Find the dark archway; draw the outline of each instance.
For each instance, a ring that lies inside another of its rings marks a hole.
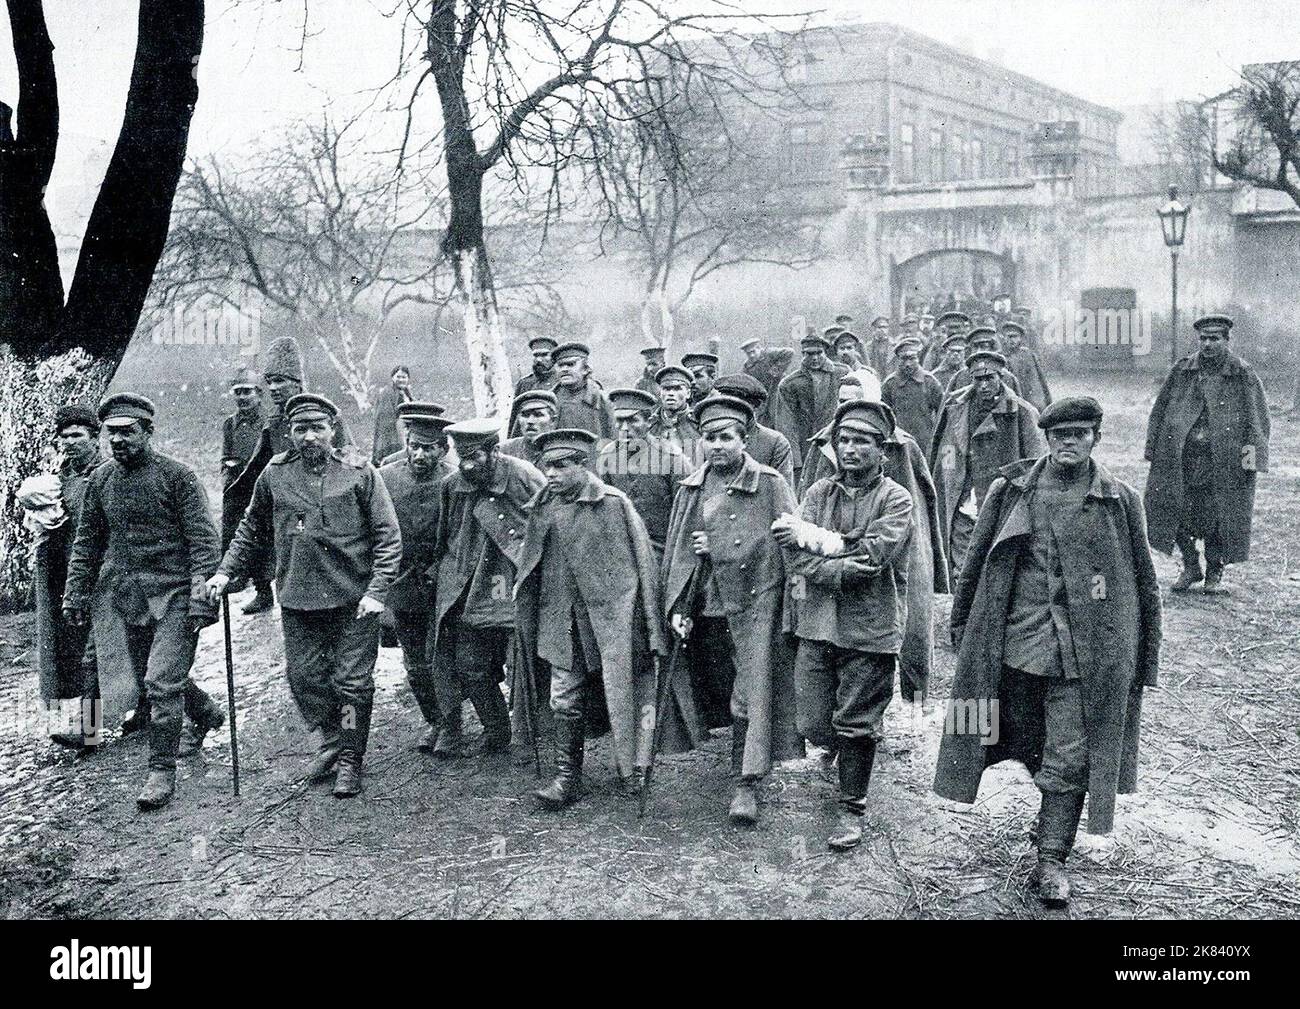
[[[936,287],[940,278],[961,278],[948,289],[984,297],[1001,290],[1016,296],[1016,264],[1010,253],[971,248],[946,248],[926,251],[898,263],[890,256],[890,315],[896,323],[904,313],[905,298],[926,298],[939,292]]]

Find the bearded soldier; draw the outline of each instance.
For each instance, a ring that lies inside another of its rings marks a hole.
[[[127,646],[136,677],[147,693],[149,706],[149,775],[136,803],[145,810],[166,806],[174,794],[176,761],[181,749],[184,714],[192,720],[186,752],[197,752],[206,733],[224,724],[224,713],[190,677],[199,631],[217,619],[202,586],[218,565],[220,541],[209,514],[207,498],[195,473],[184,465],[151,449],[155,408],[147,398],[123,392],[104,399],[96,415],[108,429],[113,460],[93,470],[87,481],[63,598],[64,621],[74,626],[85,625],[92,592],[103,564],[108,567],[114,607],[126,625]]]
[[[823,337],[813,334],[800,340],[803,357],[800,367],[786,376],[780,384],[774,409],[775,427],[786,436],[794,453],[793,464],[797,478],[803,463],[803,453],[809,438],[831,421],[838,398],[839,377],[849,372],[847,368],[826,358],[830,346]]]
[[[319,780],[338,768],[333,794],[344,799],[360,793],[363,758],[368,744],[374,690],[373,673],[379,646],[381,612],[403,559],[400,527],[385,483],[363,455],[354,450],[333,448],[338,409],[324,396],[300,392],[284,405],[293,447],[276,455],[258,477],[252,500],[216,575],[208,581],[208,595],[214,601],[268,549],[276,557],[276,586],[281,605],[286,671],[292,695],[309,728],[322,731],[322,743],[305,776]]]
[[[913,501],[907,490],[884,475],[885,445],[895,432],[892,412],[882,404],[848,400],[837,408],[832,433],[836,456],[836,475],[818,481],[808,491],[793,521],[780,520],[772,531],[784,548],[792,589],[785,613],[785,627],[798,638],[795,675],[799,730],[806,739],[838,751],[841,816],[839,831],[828,840],[831,849],[846,850],[861,842],[861,820],[884,713],[892,696],[894,672],[906,622],[909,545],[913,532]]]
[[[1145,457],[1152,465],[1144,498],[1152,546],[1168,554],[1177,543],[1184,567],[1172,590],[1183,593],[1204,578],[1204,592],[1219,593],[1224,566],[1249,559],[1256,473],[1268,471],[1270,419],[1263,386],[1254,369],[1227,349],[1232,320],[1224,315],[1208,315],[1194,322],[1200,341],[1200,351],[1179,361],[1165,381],[1149,417]],[[1204,541],[1205,568],[1201,563],[1196,541]]]
[[[613,438],[616,428],[613,411],[604,392],[592,378],[589,362],[590,350],[586,344],[575,341],[559,345],[553,353],[558,384],[553,389],[558,405],[557,426],[589,430],[600,438]]]
[[[401,566],[388,594],[387,605],[394,615],[396,635],[400,644],[410,687],[428,727],[416,748],[431,753],[436,743],[440,716],[434,683],[430,623],[434,608],[433,584],[427,575],[433,561],[434,537],[438,522],[439,484],[455,471],[446,460],[448,441],[444,431],[451,421],[442,416],[443,408],[436,404],[413,401],[398,406],[397,417],[405,429],[405,459],[384,465],[379,471],[390,496],[399,525],[403,548]]]
[[[747,357],[742,369],[744,373],[757,380],[764,387],[766,398],[762,408],[756,414],[756,422],[770,427],[774,425],[772,411],[780,381],[790,369],[796,352],[790,347],[766,347],[759,338],[751,338],[741,343],[740,348]]]
[[[989,489],[954,595],[951,622],[957,665],[935,780],[936,793],[959,802],[974,802],[984,768],[1009,758],[1025,763],[1041,793],[1034,884],[1048,905],[1063,906],[1071,894],[1065,863],[1074,842],[1086,793],[1091,833],[1108,833],[1112,828],[1116,793],[1134,792],[1143,687],[1156,685],[1161,634],[1160,593],[1152,564],[1138,493],[1090,457],[1100,438],[1102,410],[1094,398],[1070,398],[1051,403],[1037,423],[1047,432],[1047,456],[1006,466]]]
[[[596,452],[595,471],[603,482],[626,495],[644,524],[654,550],[656,568],[662,557],[674,498],[679,481],[694,468],[675,445],[651,433],[651,414],[656,404],[655,398],[638,389],[614,389],[609,394],[619,427],[617,438],[600,446]]]
[[[536,467],[540,461],[540,453],[537,447],[537,439],[540,434],[555,428],[558,415],[558,403],[553,391],[538,389],[524,392],[515,398],[513,406],[516,417],[516,426],[520,434],[501,443],[500,454],[524,459]]]
[[[766,404],[767,394],[762,385],[748,374],[721,376],[714,385],[718,394],[734,396],[747,402],[754,411],[755,417],[746,445],[746,451],[756,462],[776,469],[790,484],[793,490],[795,485],[793,462],[794,453],[787,438],[782,433],[759,422],[758,417]]]
[[[731,769],[735,787],[728,815],[734,823],[753,825],[758,819],[758,786],[774,762],[802,755],[803,747],[795,726],[792,648],[782,628],[785,569],[781,549],[770,533],[772,522],[797,508],[789,483],[772,468],[760,465],[744,452],[754,413],[745,401],[717,395],[696,406],[707,462],[683,480],[673,508],[664,563],[664,609],[674,633],[687,642],[689,660],[672,682],[669,702],[661,717],[665,719],[663,752],[679,752],[701,743],[712,728],[732,726]]]
[[[575,801],[580,791],[586,737],[611,733],[618,776],[629,785],[647,764],[653,733],[642,712],[653,708],[655,691],[654,656],[668,652],[659,617],[656,565],[646,531],[629,498],[591,473],[596,438],[587,431],[558,429],[540,436],[546,484],[531,506],[519,567],[517,610],[521,643],[528,656],[550,668],[549,697],[555,724],[557,778],[534,794],[544,808],[560,809]]]
[[[940,522],[952,574],[959,575],[982,500],[1000,468],[1020,459],[1036,457],[1044,451],[1042,437],[1037,426],[1038,412],[1003,384],[1001,376],[1006,360],[995,351],[979,350],[967,355],[966,366],[973,383],[948,396],[936,426],[930,461],[938,498]]]
[[[674,444],[694,466],[700,461],[699,431],[689,407],[692,377],[691,372],[678,365],[668,365],[657,372],[656,378],[659,388],[659,405],[651,417],[650,433]]]
[[[512,595],[526,524],[528,504],[546,482],[539,471],[525,460],[500,454],[498,440],[499,422],[492,417],[457,422],[446,429],[459,457],[459,470],[440,483],[437,530],[434,538],[435,616],[434,673],[442,722],[434,750],[435,757],[452,758],[464,755],[461,710],[465,697],[472,703],[484,730],[482,754],[506,753],[512,737],[509,713],[500,688],[515,629],[515,612]]]
[[[512,436],[518,432],[518,399],[529,391],[548,391],[554,388],[558,379],[553,360],[553,352],[559,344],[556,340],[548,336],[538,336],[529,340],[528,345],[532,358],[532,367],[529,373],[516,380],[510,420],[507,430]]]

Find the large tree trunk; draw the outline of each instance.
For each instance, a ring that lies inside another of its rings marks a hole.
[[[53,284],[59,276],[43,207],[37,217],[29,207],[16,230],[8,219],[0,227],[0,255],[9,271],[0,282],[0,320],[15,312],[46,321],[19,332],[5,331],[0,354],[0,604],[9,609],[26,604],[30,586],[30,545],[14,496],[21,479],[39,470],[40,457],[51,439],[53,414],[59,404],[76,401],[95,403],[110,382],[133,336],[168,231],[170,211],[182,165],[197,93],[197,63],[202,44],[204,0],[140,0],[137,49],[121,131],[88,224],[66,306]],[[21,78],[17,146],[26,144],[29,106],[43,139],[31,161],[48,176],[57,132],[57,96],[52,63],[37,57],[50,49],[39,0],[8,0]],[[7,170],[0,178],[6,208],[11,190]],[[36,278],[30,283],[9,283],[9,277]]]

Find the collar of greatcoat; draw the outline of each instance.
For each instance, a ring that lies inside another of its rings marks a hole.
[[[1025,496],[1035,488],[1047,465],[1049,457],[1045,455],[1036,460],[1022,460],[1001,468],[998,473],[1017,489],[1019,494],[995,538],[991,550],[1008,540],[1032,534],[1033,524]],[[1120,497],[1117,481],[1100,464],[1091,460],[1092,476],[1087,496],[1100,499]]]
[[[486,488],[482,488],[470,482],[458,468],[450,478],[450,490],[456,493],[473,494],[481,491],[488,494],[499,495],[506,493],[509,474],[507,466],[500,463],[504,457],[498,454],[498,463],[495,468],[492,483]]]
[[[757,493],[759,484],[760,464],[745,452],[740,470],[727,486],[729,490],[734,489],[749,494]],[[710,464],[704,464],[680,481],[680,486],[686,486],[698,488],[703,486]]]
[[[1220,373],[1226,375],[1234,375],[1243,371],[1243,363],[1240,358],[1228,351],[1220,369]],[[1190,371],[1197,371],[1201,370],[1199,351],[1180,361],[1176,366],[1177,370]]]

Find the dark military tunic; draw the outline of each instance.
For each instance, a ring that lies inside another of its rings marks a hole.
[[[523,459],[539,469],[541,465],[541,453],[524,435],[506,440],[500,444],[499,453],[506,456]]]
[[[264,421],[263,409],[258,404],[254,409],[237,412],[225,418],[223,425],[223,440],[221,462],[223,488],[228,487],[241,473],[256,450]]]
[[[559,409],[556,428],[573,428],[586,430],[606,439],[616,437],[617,425],[613,409],[605,393],[589,380],[577,390],[571,390],[559,385],[552,390],[557,398]]]
[[[790,368],[797,353],[792,349],[783,347],[765,349],[756,360],[748,361],[743,365],[743,371],[760,382],[767,392],[767,398],[762,406],[756,413],[756,421],[762,425],[773,426],[773,411],[778,387]]]
[[[897,370],[882,383],[881,400],[893,409],[898,425],[914,437],[918,443],[928,447],[931,442],[935,423],[944,400],[944,390],[933,376],[919,369],[914,377],[907,377]]]
[[[662,556],[675,493],[680,480],[694,468],[677,447],[670,442],[652,435],[645,439],[633,438],[626,441],[616,440],[604,445],[596,459],[596,473],[606,484],[623,492],[629,499],[645,526],[655,550]]]
[[[427,477],[418,478],[405,459],[383,466],[379,472],[389,493],[400,530],[403,549],[397,576],[390,587],[387,602],[388,607],[395,612],[410,612],[430,610],[433,605],[433,584],[425,578],[434,558],[434,538],[438,522],[439,484],[456,470],[444,459],[439,461]]]
[[[675,445],[693,466],[702,462],[702,451],[700,447],[700,431],[688,408],[675,415],[670,416],[660,407],[651,414],[650,433]]]
[[[786,436],[794,453],[794,469],[802,469],[803,454],[811,437],[832,420],[838,401],[840,379],[849,372],[846,367],[828,360],[823,367],[813,370],[803,365],[785,377],[779,385],[774,408],[774,426]]]

